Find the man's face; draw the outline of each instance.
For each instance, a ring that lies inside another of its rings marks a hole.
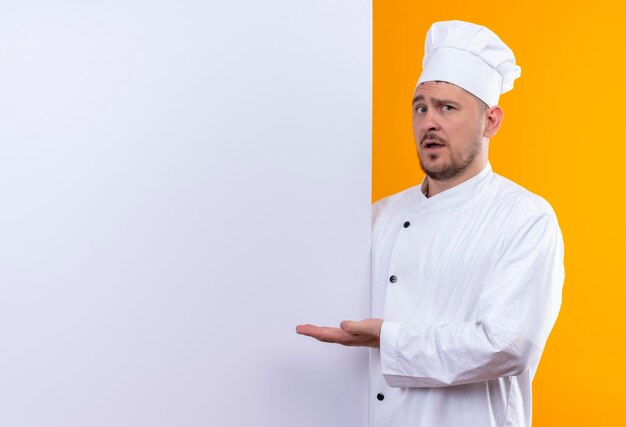
[[[463,172],[477,167],[482,156],[486,155],[487,143],[483,137],[484,115],[484,109],[479,106],[480,101],[472,95],[454,84],[443,82],[426,82],[417,86],[414,93],[413,110],[413,131],[422,170],[432,179],[444,181],[454,178]]]

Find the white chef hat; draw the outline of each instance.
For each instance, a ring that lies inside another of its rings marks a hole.
[[[456,85],[471,93],[483,101],[489,106],[497,105],[500,94],[512,90],[514,80],[520,76],[521,68],[515,64],[515,58],[512,51],[495,33],[483,26],[461,21],[450,21],[434,22],[427,33],[425,44],[425,52],[422,64],[423,71],[418,81],[418,85],[423,82],[430,81],[445,81]]]

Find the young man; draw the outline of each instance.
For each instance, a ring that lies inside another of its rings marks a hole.
[[[494,33],[484,27],[458,20],[434,23],[427,35],[423,70],[413,97],[413,130],[421,167],[427,175],[421,184],[381,200],[373,206],[372,246],[372,318],[357,322],[344,321],[339,328],[298,325],[297,332],[327,342],[374,348],[371,359],[370,426],[383,427],[423,426],[432,427],[531,426],[531,384],[544,347],[559,310],[564,276],[562,236],[554,213],[548,202],[493,172],[488,160],[489,139],[497,133],[504,115],[497,104],[500,94],[511,90],[520,70],[510,49]]]

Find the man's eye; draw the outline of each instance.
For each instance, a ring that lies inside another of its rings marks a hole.
[[[421,113],[425,112],[426,110],[427,109],[423,106],[416,106],[415,109],[416,112]]]
[[[450,111],[454,109],[454,107],[450,105],[444,105],[442,108],[446,111]]]

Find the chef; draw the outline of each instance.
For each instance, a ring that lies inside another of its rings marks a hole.
[[[413,95],[413,129],[420,165],[426,175],[422,183],[373,204],[371,306],[372,318],[361,321],[343,321],[339,328],[299,324],[297,332],[325,342],[371,347],[369,425],[373,427],[474,427],[531,425],[531,386],[544,346],[559,312],[564,277],[562,236],[554,211],[546,201],[493,171],[488,159],[489,142],[500,127],[504,113],[498,105],[499,95],[510,90],[521,71],[512,52],[497,35],[485,27],[461,21],[435,22],[427,32],[423,70]]]

